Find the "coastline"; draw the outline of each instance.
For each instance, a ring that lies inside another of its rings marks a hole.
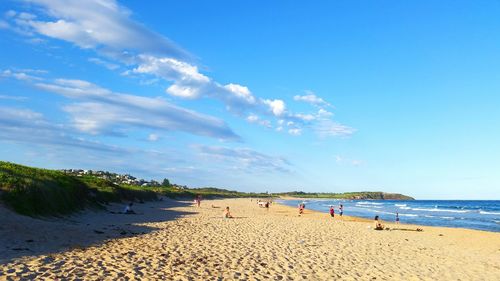
[[[8,242],[18,239],[15,248],[29,247],[31,251],[13,251],[18,256],[0,262],[0,276],[23,279],[43,278],[50,279],[73,279],[77,278],[89,280],[121,279],[230,280],[242,279],[325,280],[339,279],[346,280],[465,280],[500,280],[500,262],[497,257],[500,250],[500,233],[464,229],[423,226],[424,232],[395,230],[391,231],[376,231],[372,229],[373,221],[348,217],[331,219],[328,214],[309,210],[299,217],[296,208],[275,203],[268,210],[258,207],[255,199],[235,199],[204,200],[199,208],[192,206],[191,202],[168,200],[139,204],[136,209],[140,214],[131,216],[96,212],[84,212],[68,219],[52,221],[27,219],[31,223],[36,222],[36,231],[32,228],[31,235],[43,236],[45,240],[34,237],[35,241],[30,243],[24,241],[30,237],[20,235],[25,225],[12,226],[17,220],[12,220],[0,230],[2,246],[9,246]],[[59,248],[55,251],[39,251],[51,243],[65,244],[70,237],[74,244]],[[222,212],[227,205],[235,219],[222,219]],[[87,244],[75,244],[89,236],[102,237]],[[404,224],[399,228],[412,228],[415,226]],[[123,236],[115,229],[121,229],[126,232]],[[119,210],[122,206],[110,206],[114,210]]]

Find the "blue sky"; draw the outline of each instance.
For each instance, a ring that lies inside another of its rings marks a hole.
[[[172,182],[194,186],[215,186],[247,191],[285,191],[296,190],[326,192],[377,190],[403,193],[422,199],[499,199],[500,181],[500,79],[500,1],[318,1],[303,3],[296,1],[168,1],[146,5],[137,1],[34,1],[1,1],[0,8],[0,159],[39,167],[101,169],[156,179],[169,178]]]

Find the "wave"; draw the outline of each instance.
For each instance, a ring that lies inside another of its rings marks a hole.
[[[405,207],[408,205],[404,204],[395,204],[395,206],[401,207]]]
[[[416,214],[401,214],[400,212],[399,216],[414,217],[418,217],[418,215]]]
[[[399,207],[401,209],[406,210],[410,210],[413,208],[409,207]]]
[[[396,213],[389,212],[385,211],[374,210],[368,209],[370,210],[377,213],[388,214],[392,215],[396,215]]]
[[[439,218],[446,219],[454,219],[454,217],[443,216],[445,217],[441,217]]]
[[[479,211],[480,214],[493,215],[500,215],[500,212],[491,212],[483,211]]]
[[[354,206],[359,207],[365,209],[370,209],[372,208],[381,209],[384,207],[382,206],[374,206],[360,205],[356,205]]]
[[[373,202],[361,201],[363,202],[358,202],[355,204],[368,205],[383,205],[384,203]]]
[[[421,208],[413,208],[410,210],[421,211],[438,212],[444,212],[461,213],[467,213],[471,211],[465,210],[455,210],[445,209],[441,209],[433,208],[435,209]]]

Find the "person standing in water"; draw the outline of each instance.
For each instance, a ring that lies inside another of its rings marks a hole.
[[[334,209],[333,205],[332,207],[331,205],[330,208],[329,212],[332,218],[333,218],[335,214]]]
[[[344,215],[343,214],[343,206],[344,205],[340,204],[339,209],[340,216]]]
[[[397,211],[396,216],[396,218],[395,223],[398,224],[399,224],[400,220],[399,218],[399,214]]]

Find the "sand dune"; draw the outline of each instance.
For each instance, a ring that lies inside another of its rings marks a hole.
[[[22,254],[12,255],[7,242],[15,240],[2,228],[1,248],[3,257],[0,267],[0,278],[23,279],[147,280],[500,280],[500,234],[472,230],[424,227],[424,232],[395,230],[391,231],[373,231],[371,222],[358,222],[351,218],[345,220],[331,219],[328,215],[308,211],[299,217],[295,209],[275,204],[268,210],[259,207],[248,199],[204,200],[201,208],[168,200],[137,206],[144,215],[131,216],[97,213],[86,213],[71,218],[75,221],[70,244],[85,240],[85,235],[110,238],[91,239],[87,242],[94,246],[80,246],[67,249],[60,244],[68,245],[65,227],[53,229],[53,223],[67,226],[67,222],[38,222],[37,228],[45,233],[59,233],[58,245],[44,251],[38,250],[30,244],[56,243],[47,240],[16,244],[16,247],[32,247],[32,251]],[[132,231],[123,237],[114,228],[139,227],[148,231]],[[222,211],[224,206],[230,206],[235,219],[222,219]],[[400,225],[399,228],[413,230],[416,226]],[[49,250],[59,251],[48,255]],[[29,238],[21,235],[18,240]],[[112,224],[116,227],[103,227]]]

